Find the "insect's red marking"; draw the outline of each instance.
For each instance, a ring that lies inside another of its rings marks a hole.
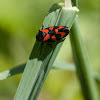
[[[58,34],[59,34],[58,31],[60,29],[64,28],[64,26],[59,26],[59,28],[55,29],[55,33]]]
[[[43,42],[49,40],[50,39],[50,35],[48,34],[44,37]]]
[[[59,28],[55,29],[55,33],[57,34],[61,34],[61,39],[67,34],[64,32],[58,32],[58,30],[64,28],[64,26],[59,26]]]
[[[64,32],[58,32],[58,34],[61,34],[61,39],[67,34]]]
[[[65,27],[63,26],[58,26],[60,27],[56,29],[61,29]]]
[[[49,30],[53,30],[54,27],[49,27]]]
[[[53,41],[56,41],[56,38],[54,34],[51,38]]]
[[[44,29],[40,31],[43,31],[41,32],[47,33],[50,31],[48,29]]]
[[[58,34],[58,29],[55,29],[55,33]]]

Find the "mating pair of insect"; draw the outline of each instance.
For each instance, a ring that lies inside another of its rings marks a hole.
[[[69,34],[69,30],[67,26],[54,26],[43,29],[43,25],[41,31],[40,29],[36,36],[36,38],[38,41],[45,42],[53,42],[58,41],[64,38]]]

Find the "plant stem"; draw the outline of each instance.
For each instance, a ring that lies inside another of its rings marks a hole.
[[[52,43],[51,41],[51,45],[49,45],[45,42],[44,41],[42,45],[42,43],[38,41],[36,41],[30,56],[28,62],[27,61],[26,66],[18,88],[16,94],[14,98],[14,100],[37,100],[39,94],[48,75],[58,53],[63,43],[64,39],[60,39],[62,40]],[[44,20],[43,24],[45,27],[45,28],[56,25],[58,26],[62,25],[63,26],[68,26],[69,28],[70,29],[75,19],[76,14],[78,13],[78,9],[74,7],[74,8],[67,9],[58,5],[59,4],[54,4],[49,11],[47,15]],[[66,16],[67,14],[67,18]]]
[[[93,71],[91,69],[88,58],[83,42],[80,34],[78,23],[78,19],[76,18],[74,23],[71,29],[71,32],[70,37],[72,48],[73,53],[75,62],[78,75],[78,77],[79,77],[82,89],[85,100],[99,100],[98,97],[98,93],[97,89],[96,84],[93,77]]]
[[[72,7],[71,2],[71,0],[65,0],[65,7]]]

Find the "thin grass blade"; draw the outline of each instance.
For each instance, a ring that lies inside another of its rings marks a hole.
[[[70,39],[71,41],[72,49],[73,53],[76,66],[77,71],[81,85],[83,93],[85,100],[99,100],[97,85],[95,81],[93,75],[94,77],[93,73],[92,69],[91,69],[87,53],[83,42],[81,37],[78,23],[78,17],[76,17],[75,21],[71,29]],[[78,0],[72,0],[74,4],[74,5],[78,6]]]
[[[0,73],[0,80],[3,80],[15,75],[17,75],[21,73],[23,73],[24,69],[26,65],[26,63],[19,65],[11,69],[4,71]],[[52,64],[52,69],[56,69],[57,71],[57,69],[71,71],[76,71],[75,65],[71,63],[68,63],[59,61],[55,61],[53,65]],[[100,82],[100,73],[96,72],[93,72],[93,75],[95,79],[99,84]]]
[[[11,69],[4,71],[0,73],[0,80],[3,80],[7,78],[18,74],[23,73],[24,69],[26,65],[26,63],[25,63],[23,64],[22,64]],[[52,67],[54,69],[59,69],[66,70],[75,71],[75,65],[70,63],[67,63],[59,61],[55,61]]]
[[[5,79],[14,75],[16,75],[23,72],[26,65],[26,63],[24,64],[22,64],[15,67],[11,69],[1,72],[0,73],[0,80],[1,80]]]

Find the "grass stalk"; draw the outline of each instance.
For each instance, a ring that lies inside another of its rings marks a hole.
[[[52,66],[53,62],[54,62],[57,55],[63,43],[64,39],[61,39],[63,40],[53,43],[51,43],[51,46],[46,43],[43,43],[43,46],[41,42],[37,41],[36,41],[31,54],[29,59],[27,63],[22,77],[17,90],[16,94],[14,98],[14,100],[37,100],[37,98],[45,81]],[[77,8],[66,9],[62,7],[57,4],[54,4],[49,11],[47,15],[44,20],[43,25],[46,27],[48,27],[56,25],[63,25],[63,26],[67,25],[69,28],[70,29],[74,21],[76,15],[78,11]],[[41,47],[42,45],[42,49]]]
[[[87,53],[83,42],[81,37],[78,23],[78,16],[77,16],[73,25],[71,29],[70,39],[71,41],[72,49],[74,57],[75,62],[78,75],[81,85],[83,93],[85,100],[99,100],[98,91],[96,81],[95,82],[93,75],[94,77],[93,71],[90,66],[90,65]],[[74,6],[78,7],[78,0],[72,0]]]
[[[71,29],[70,39],[71,41],[72,49],[73,53],[76,66],[77,71],[81,85],[83,93],[85,100],[99,100],[98,96],[98,92],[97,87],[95,81],[93,77],[93,72],[90,66],[87,53],[82,40],[79,29],[78,23],[78,19],[76,18],[74,23]]]
[[[4,72],[0,72],[0,80],[2,80],[6,79],[15,75],[17,75],[21,73],[23,73],[24,69],[26,65],[26,63],[19,65],[11,69],[3,71]],[[52,69],[53,69],[60,70],[58,69],[63,70],[72,71],[76,71],[75,64],[58,61],[55,61],[53,65],[52,64]],[[98,82],[99,85],[100,81],[100,74],[97,72],[93,72],[94,80],[95,78],[96,82]]]

